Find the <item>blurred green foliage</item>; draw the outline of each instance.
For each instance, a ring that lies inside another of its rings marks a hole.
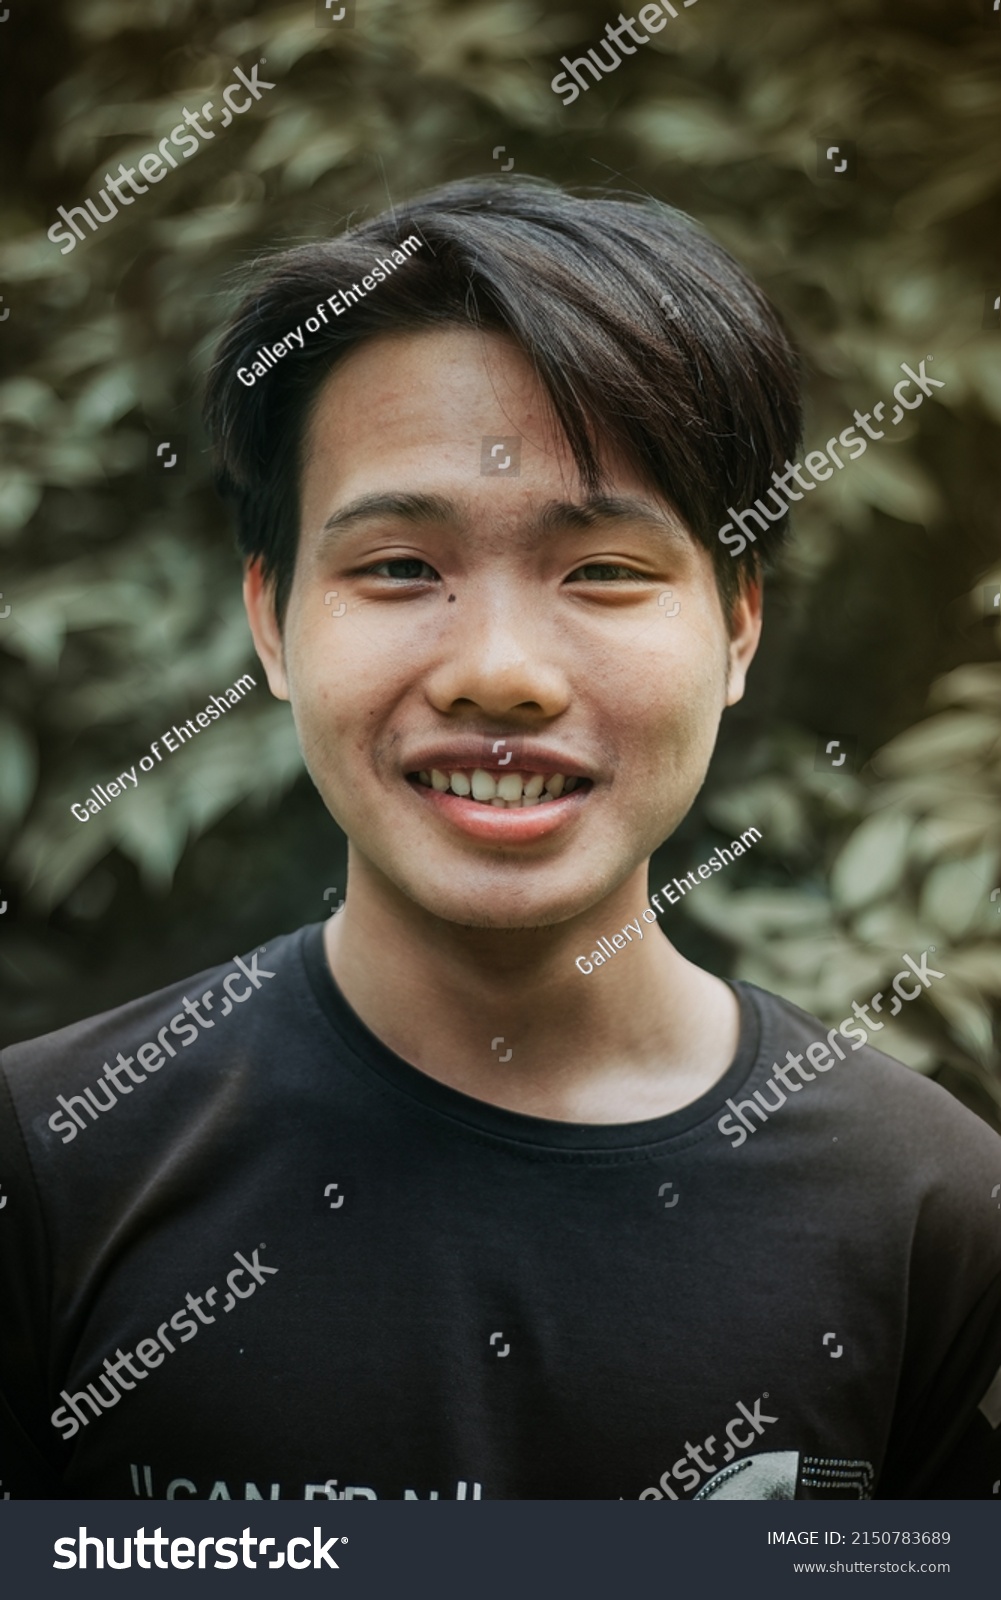
[[[239,268],[269,249],[324,235],[437,181],[501,168],[658,195],[696,215],[745,262],[786,316],[805,356],[808,449],[891,393],[901,363],[933,355],[944,390],[796,509],[797,544],[771,591],[767,636],[746,703],[729,715],[705,795],[655,865],[669,872],[690,864],[715,831],[758,826],[766,837],[735,873],[688,898],[669,930],[697,958],[768,985],[834,1022],[930,943],[947,977],[878,1038],[995,1119],[1001,1107],[999,901],[988,898],[1001,879],[1001,710],[998,630],[984,613],[982,586],[1001,579],[996,473],[1001,405],[1000,332],[983,326],[987,291],[999,292],[997,107],[1001,33],[979,0],[700,1],[566,110],[549,87],[560,57],[596,43],[613,9],[593,2],[546,10],[525,0],[358,0],[353,28],[318,27],[312,0],[256,5],[227,0],[55,0],[13,8],[4,29],[3,200],[0,522],[2,707],[0,715],[0,970],[7,995],[4,1039],[36,1033],[160,985],[325,911],[324,888],[343,888],[343,841],[304,776],[287,707],[271,700],[250,652],[235,557],[208,476],[197,420],[199,384]],[[134,161],[245,66],[262,59],[277,88],[66,257],[45,236],[57,210],[97,193],[106,170]],[[249,667],[260,686],[210,737],[175,755],[132,796],[80,825],[68,808]],[[813,771],[817,736],[856,738],[864,764],[856,777]],[[856,141],[856,181],[818,178],[818,140]],[[188,438],[187,468],[179,481],[148,475],[150,440]]]

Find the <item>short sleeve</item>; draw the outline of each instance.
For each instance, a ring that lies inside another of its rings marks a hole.
[[[34,1175],[0,1056],[0,1327],[0,1494],[13,1498],[61,1498],[59,1444],[48,1422],[47,1366],[51,1339],[47,1324],[50,1299],[49,1247]]]

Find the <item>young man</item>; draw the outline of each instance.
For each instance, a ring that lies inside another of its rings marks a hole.
[[[774,315],[737,265],[686,219],[659,205],[573,197],[541,184],[454,184],[335,240],[293,249],[272,262],[222,337],[206,412],[224,493],[236,507],[250,626],[273,693],[290,701],[310,775],[350,842],[347,902],[337,916],[134,1003],[4,1053],[2,1486],[16,1496],[260,1498],[767,1498],[991,1496],[1001,1417],[1001,1141],[943,1091],[866,1045],[851,1017],[834,1030],[773,995],[702,972],[673,950],[646,895],[648,858],[687,813],[703,781],[724,707],[740,699],[762,622],[759,553],[782,536],[779,524],[736,561],[715,537],[730,507],[752,504],[794,455],[799,430],[794,358]],[[922,951],[908,995],[942,978]],[[736,839],[696,875],[729,868]]]

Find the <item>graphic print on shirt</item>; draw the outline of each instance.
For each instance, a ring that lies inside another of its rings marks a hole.
[[[667,1480],[673,1479],[687,1494],[697,1487],[702,1476],[712,1476],[714,1463],[705,1461],[702,1456],[716,1457],[717,1436],[711,1433],[699,1446],[685,1440],[684,1454],[659,1476],[660,1488],[647,1488],[639,1496],[640,1500],[668,1498],[674,1500],[682,1498]],[[741,1401],[736,1402],[738,1414],[725,1425],[726,1444],[720,1459],[723,1466],[733,1462],[737,1450],[746,1450],[764,1431],[765,1427],[777,1423],[780,1419],[763,1411],[762,1403],[770,1398],[766,1390],[755,1402],[752,1411]],[[750,1433],[745,1431],[749,1423]]]
[[[207,1494],[201,1493],[195,1481],[188,1477],[176,1476],[167,1481],[165,1493],[156,1489],[151,1465],[130,1463],[131,1486],[134,1497],[153,1499],[199,1498],[211,1500],[278,1500],[284,1498],[300,1499],[304,1501],[327,1500],[380,1499],[379,1495],[371,1486],[346,1484],[343,1489],[338,1489],[338,1479],[331,1477],[322,1482],[305,1482],[300,1493],[283,1496],[281,1482],[270,1482],[268,1494],[263,1494],[255,1481],[245,1481],[242,1493],[231,1494],[228,1482],[223,1478],[216,1478]],[[454,1495],[445,1497],[459,1501],[483,1499],[483,1483],[460,1479],[456,1483]],[[442,1497],[437,1489],[431,1490],[425,1495],[407,1487],[400,1498],[407,1500],[438,1500]]]
[[[694,1500],[793,1500],[799,1498],[844,1498],[871,1499],[874,1480],[874,1468],[869,1461],[807,1456],[794,1451],[760,1453],[734,1462],[711,1478],[694,1496]],[[800,1490],[813,1491],[807,1495],[800,1495]]]

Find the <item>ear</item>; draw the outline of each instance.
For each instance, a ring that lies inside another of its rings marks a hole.
[[[760,578],[754,577],[742,583],[740,593],[732,608],[728,654],[727,687],[725,705],[730,706],[740,701],[744,695],[747,672],[756,652],[762,628],[763,605],[762,584]]]
[[[277,699],[286,700],[290,698],[284,662],[284,644],[275,611],[273,580],[264,580],[259,559],[246,564],[242,594],[256,651],[266,673],[271,692]]]

